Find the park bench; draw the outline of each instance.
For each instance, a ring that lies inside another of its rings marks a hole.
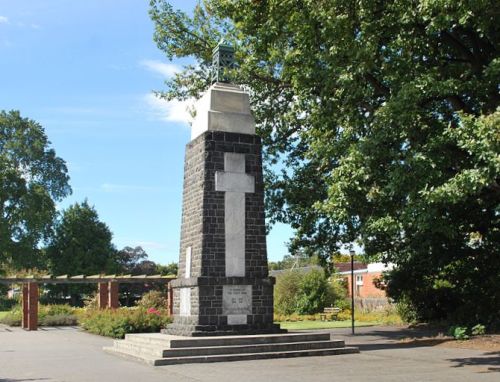
[[[329,316],[329,320],[336,320],[341,310],[340,308],[334,307],[326,307],[320,315],[320,319],[323,321],[327,321]]]

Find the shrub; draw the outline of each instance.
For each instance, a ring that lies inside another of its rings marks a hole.
[[[477,324],[471,328],[471,334],[474,336],[480,335],[484,335],[486,331],[486,330],[485,326],[481,324]]]
[[[44,326],[71,326],[78,325],[78,316],[71,314],[54,314],[56,315],[51,315],[43,317],[44,318],[39,318],[39,325]]]
[[[71,307],[70,305],[64,304],[56,304],[52,305],[39,305],[39,318],[43,318],[47,316],[64,315],[73,315],[75,311],[75,308]]]
[[[457,340],[465,340],[469,339],[469,335],[467,333],[467,328],[458,326],[451,326],[449,330],[449,334],[452,336]]]
[[[121,308],[113,310],[108,309],[104,310],[87,310],[82,316],[80,322],[82,327],[86,330],[92,333],[115,338],[122,338],[128,333],[156,332],[165,327],[171,320],[165,309],[159,309],[151,308],[147,309],[139,307],[137,308]]]
[[[86,309],[98,309],[98,300],[97,293],[92,293],[94,294],[89,294],[84,297],[83,300],[83,307]]]
[[[167,308],[168,300],[164,293],[159,291],[152,290],[144,294],[141,298],[136,305],[141,308],[150,309],[148,308],[153,308],[161,310]]]
[[[38,310],[38,325],[43,326],[55,326],[76,325],[78,322],[78,309],[72,307],[68,305],[39,305]],[[0,321],[0,323],[10,326],[21,326],[22,318],[22,310],[20,304],[11,309],[11,311],[4,317]]]
[[[331,294],[329,290],[329,284],[323,271],[315,269],[305,274],[304,274],[300,282],[299,291],[297,298],[297,312],[300,314],[313,314],[322,311],[327,304],[329,295]]]
[[[289,315],[297,311],[297,304],[296,300],[299,292],[300,282],[302,275],[299,271],[290,270],[284,272],[278,276],[274,290],[274,308],[277,314]]]
[[[408,298],[404,297],[402,297],[396,304],[396,308],[397,312],[399,315],[403,320],[404,321],[408,323],[414,323],[418,321],[418,316],[417,312],[415,308]]]
[[[305,274],[295,270],[286,270],[277,277],[276,285],[274,291],[274,307],[275,311],[278,315],[305,314],[314,314],[322,311],[325,306],[332,306],[338,302],[343,300],[345,293],[341,285],[337,285],[336,282],[330,283],[322,270],[314,269]]]
[[[0,323],[5,325],[12,326],[21,326],[22,318],[22,314],[21,307],[17,305],[16,305],[7,313],[4,317],[0,319]]]

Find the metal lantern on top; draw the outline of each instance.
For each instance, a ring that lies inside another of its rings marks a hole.
[[[234,56],[235,50],[232,46],[223,39],[222,39],[213,50],[212,61],[212,83],[219,82],[229,83],[230,79],[228,73],[229,70],[235,68],[235,60]]]

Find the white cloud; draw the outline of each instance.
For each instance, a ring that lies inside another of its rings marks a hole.
[[[181,69],[179,66],[172,64],[164,63],[160,61],[156,60],[141,60],[140,65],[155,73],[159,74],[166,78],[173,77],[177,73],[181,71]]]
[[[192,118],[189,111],[193,105],[193,100],[179,101],[177,100],[167,101],[158,97],[154,94],[150,93],[145,96],[145,101],[151,111],[154,118],[167,122],[178,122],[187,124],[192,121]]]
[[[9,21],[7,17],[3,16],[0,15],[0,24],[7,24]]]
[[[148,186],[129,185],[115,184],[105,183],[100,186],[100,188],[102,191],[110,193],[125,192],[152,192],[161,191],[161,188]]]

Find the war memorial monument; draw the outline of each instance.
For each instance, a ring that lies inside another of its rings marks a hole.
[[[274,278],[268,276],[262,165],[261,140],[255,133],[255,123],[250,108],[249,95],[240,87],[229,82],[226,73],[234,65],[233,48],[222,42],[215,48],[213,58],[213,84],[197,103],[195,120],[192,125],[191,141],[186,145],[179,269],[178,278],[170,283],[173,290],[173,322],[159,334],[128,334],[124,340],[118,340],[106,351],[135,358],[153,365],[164,365],[178,363],[209,362],[284,357],[354,353],[358,349],[345,347],[343,341],[330,340],[330,333],[312,332],[288,333],[273,322],[273,292]]]

